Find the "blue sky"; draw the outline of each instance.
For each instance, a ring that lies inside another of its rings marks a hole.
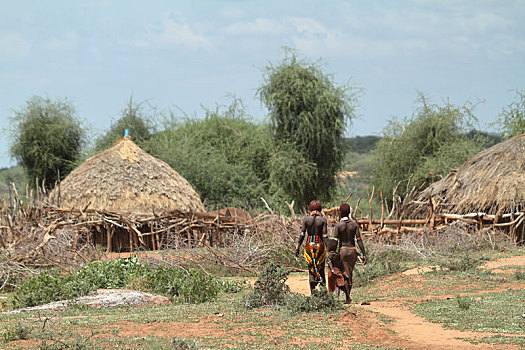
[[[503,108],[515,98],[512,90],[525,88],[525,1],[471,1],[467,0],[407,1],[272,1],[229,0],[225,1],[117,1],[110,0],[76,1],[0,0],[0,121],[2,128],[0,143],[0,168],[15,164],[8,156],[8,117],[21,108],[30,97],[36,95],[57,99],[67,98],[76,107],[79,117],[91,126],[93,138],[105,131],[118,117],[131,95],[136,102],[147,101],[161,112],[179,109],[190,115],[202,115],[202,106],[209,108],[230,103],[229,93],[243,99],[248,112],[256,120],[265,120],[266,111],[254,94],[263,81],[263,67],[270,63],[278,63],[284,58],[283,45],[295,49],[301,58],[322,59],[324,71],[333,75],[338,84],[350,83],[363,89],[358,108],[359,117],[348,130],[348,136],[378,134],[392,117],[411,116],[419,90],[436,103],[448,100],[456,105],[484,100],[474,111],[483,128],[491,130],[486,124],[494,121]]]

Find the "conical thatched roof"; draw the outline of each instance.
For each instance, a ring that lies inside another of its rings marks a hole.
[[[174,210],[189,211],[204,211],[203,205],[198,195],[186,180],[166,163],[150,155],[141,149],[129,138],[123,138],[107,150],[89,159],[69,174],[60,184],[60,206],[64,208],[87,208],[102,210],[107,210],[125,213],[156,213]],[[57,204],[59,186],[51,192],[50,198]]]
[[[488,214],[496,214],[505,202],[502,213],[519,211],[525,209],[525,133],[498,144],[475,155],[457,169],[453,170],[443,179],[433,184],[423,191],[418,199],[427,202],[430,195],[438,203],[445,204],[441,210],[449,213],[462,214],[473,212],[484,212]],[[415,214],[422,211],[422,206],[414,211]]]

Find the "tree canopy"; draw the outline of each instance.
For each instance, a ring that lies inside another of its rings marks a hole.
[[[314,198],[325,200],[330,198],[335,187],[334,175],[340,169],[343,159],[342,140],[346,126],[355,115],[356,90],[347,85],[337,86],[331,75],[324,73],[319,64],[299,59],[293,51],[288,50],[287,55],[280,64],[266,66],[264,73],[264,83],[258,90],[257,94],[268,109],[271,130],[275,144],[282,144],[281,149],[293,145],[298,152],[295,157],[297,162],[301,158],[309,171],[301,181],[292,186],[285,184],[281,187],[289,198],[297,200],[299,207],[303,207]],[[283,176],[282,180],[288,180]]]
[[[125,108],[121,112],[121,116],[117,121],[112,123],[109,129],[95,141],[95,152],[98,153],[112,146],[115,142],[123,137],[127,128],[134,142],[141,146],[145,141],[149,140],[154,129],[154,127],[151,115],[147,115],[143,103],[136,104],[131,97]]]
[[[509,138],[515,136],[525,133],[525,90],[515,90],[515,97],[514,101],[507,106],[504,107],[499,117],[498,121],[501,125],[502,133],[503,138]]]
[[[450,169],[457,167],[473,155],[482,150],[485,139],[467,134],[472,129],[476,120],[473,114],[473,106],[469,104],[458,106],[446,102],[442,105],[432,104],[420,93],[418,100],[418,106],[414,115],[401,121],[393,119],[383,131],[384,136],[376,145],[372,162],[373,183],[389,198],[398,182],[406,184],[409,178],[413,175],[412,184],[418,186],[430,183],[446,175]],[[397,194],[404,194],[406,186],[400,186]]]
[[[10,153],[24,168],[30,184],[34,186],[36,180],[45,181],[47,187],[51,187],[58,180],[66,176],[74,167],[81,156],[81,151],[86,141],[85,132],[76,114],[74,106],[68,101],[58,99],[54,101],[48,98],[34,96],[27,101],[26,105],[17,110],[10,118],[12,125],[11,133],[12,141]]]
[[[146,150],[165,161],[191,183],[209,208],[219,208],[229,206],[237,206],[247,208],[259,207],[262,203],[260,197],[265,196],[269,174],[267,165],[270,157],[271,138],[266,126],[254,124],[248,120],[241,105],[236,100],[225,110],[206,110],[206,116],[202,119],[187,119],[180,123],[173,123],[164,131],[154,134],[146,146]]]

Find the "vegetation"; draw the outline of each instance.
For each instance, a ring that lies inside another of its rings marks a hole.
[[[381,138],[380,136],[370,135],[366,136],[357,136],[343,139],[343,146],[344,152],[354,152],[360,154],[367,153],[371,152],[377,143]]]
[[[109,129],[105,134],[96,139],[94,152],[98,153],[110,147],[125,135],[125,130],[127,129],[134,142],[141,146],[148,140],[151,138],[151,135],[154,130],[153,115],[148,115],[144,109],[144,103],[134,103],[131,97],[125,108],[121,112],[121,116],[117,121],[112,123]]]
[[[468,296],[458,296],[449,300],[435,300],[419,304],[415,308],[416,312],[432,322],[441,323],[446,327],[464,330],[521,334],[525,334],[525,322],[521,316],[523,312],[515,306],[519,304],[523,297],[523,291],[518,290],[496,293],[487,293],[479,296],[476,300]],[[494,316],[499,314],[499,318]]]
[[[384,130],[384,138],[377,143],[372,164],[372,174],[375,187],[382,189],[386,198],[390,198],[395,187],[400,182],[406,184],[409,178],[413,175],[412,186],[423,186],[433,182],[446,175],[450,169],[457,167],[469,158],[483,149],[484,139],[470,138],[465,135],[474,127],[473,105],[456,106],[447,102],[443,105],[432,104],[421,94],[419,100],[419,105],[413,117],[400,121],[393,119]],[[406,186],[400,186],[397,195],[403,195],[406,190]]]
[[[293,180],[294,186],[280,186],[288,197],[296,200],[300,208],[304,208],[314,197],[323,200],[331,199],[335,185],[334,174],[341,169],[343,158],[343,135],[347,124],[354,116],[356,93],[349,85],[336,86],[331,75],[325,74],[318,64],[298,59],[293,51],[289,50],[286,57],[280,64],[267,66],[264,75],[264,84],[258,89],[258,96],[268,109],[272,136],[275,143],[294,146],[305,159],[308,168],[314,167],[316,171],[310,173],[308,182],[296,175]],[[290,183],[289,174],[276,173],[273,180]]]
[[[16,308],[34,306],[60,300],[69,300],[86,295],[91,291],[102,289],[122,288],[133,286],[138,289],[167,296],[177,301],[192,303],[198,303],[215,299],[220,290],[235,291],[235,286],[230,283],[223,284],[218,280],[206,274],[200,270],[188,270],[170,266],[166,267],[162,266],[154,268],[147,263],[141,263],[137,257],[132,257],[108,261],[97,261],[84,266],[74,273],[62,274],[57,271],[45,271],[24,281],[15,292],[13,298],[13,306]]]
[[[501,125],[502,133],[503,138],[509,138],[515,136],[525,133],[525,90],[515,90],[515,97],[514,101],[507,106],[503,108],[498,120],[497,119],[497,123]]]
[[[14,167],[2,169],[0,171],[0,197],[8,199],[12,189],[11,184],[15,184],[15,188],[19,194],[23,194],[27,185],[27,181],[25,173],[23,167],[19,166],[14,166]]]
[[[164,131],[154,134],[149,142],[145,146],[146,150],[163,160],[190,182],[209,208],[219,208],[229,206],[234,206],[246,208],[256,208],[262,205],[260,197],[264,196],[269,187],[268,183],[271,140],[265,126],[252,123],[248,120],[242,107],[237,100],[225,110],[206,110],[206,115],[204,119],[188,119],[179,124],[171,125]]]
[[[244,304],[246,308],[256,308],[266,306],[280,307],[285,310],[296,313],[299,312],[333,312],[342,309],[341,305],[337,303],[333,294],[329,294],[326,288],[315,289],[311,296],[306,296],[296,293],[291,293],[289,286],[285,283],[290,272],[278,267],[275,263],[271,262],[263,267],[254,285],[253,291],[247,294]]]
[[[76,115],[75,108],[68,100],[53,100],[36,96],[28,100],[25,106],[18,110],[10,119],[12,126],[11,131],[12,141],[10,149],[10,153],[23,167],[27,175],[29,184],[34,187],[36,181],[45,181],[48,187],[53,186],[55,182],[66,176],[72,169],[81,156],[81,151],[86,141],[85,131]]]

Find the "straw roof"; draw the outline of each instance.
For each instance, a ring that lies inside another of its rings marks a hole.
[[[198,195],[186,180],[166,163],[150,155],[138,147],[128,136],[116,142],[110,149],[90,158],[69,174],[52,192],[50,196],[54,202],[64,208],[87,208],[137,214],[157,213],[175,210],[186,211],[204,211],[204,207]],[[60,192],[60,203],[56,203]]]
[[[504,206],[500,213],[513,212],[525,209],[525,133],[509,139],[479,153],[468,160],[457,169],[453,170],[443,179],[431,185],[421,193],[418,200],[428,202],[430,196],[438,203],[445,204],[441,210],[451,213],[462,214],[473,212],[484,212],[488,214],[495,214]],[[423,208],[419,207],[414,213],[422,212]]]

